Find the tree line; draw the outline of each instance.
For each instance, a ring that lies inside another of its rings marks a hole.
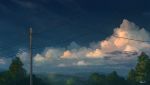
[[[149,56],[142,52],[140,56],[138,56],[137,64],[136,64],[135,68],[131,69],[128,73],[128,76],[125,78],[118,75],[116,71],[114,71],[111,73],[106,75],[97,73],[92,73],[87,80],[84,80],[82,81],[77,78],[69,78],[65,80],[63,81],[65,82],[57,81],[57,84],[59,85],[150,85],[150,60]],[[10,65],[8,70],[0,73],[0,85],[29,85],[29,75],[23,67],[23,63],[21,61],[17,56],[15,59],[13,59],[11,64]],[[56,84],[48,83],[42,79],[38,77],[35,75],[33,75],[33,85],[56,85]]]

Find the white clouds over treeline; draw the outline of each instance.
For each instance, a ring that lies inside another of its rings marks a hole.
[[[150,36],[148,32],[143,28],[139,28],[138,26],[131,22],[127,20],[123,20],[122,25],[121,23],[120,27],[114,29],[114,31],[113,35],[97,43],[92,46],[88,47],[84,47],[80,46],[74,42],[67,48],[52,48],[46,49],[43,53],[39,54],[37,54],[34,58],[35,62],[43,62],[43,61],[47,62],[48,60],[59,59],[79,59],[79,60],[87,58],[104,58],[108,53],[117,52],[115,51],[126,52],[137,52],[144,51],[144,49],[149,48],[150,48],[150,44],[147,42],[143,42],[131,40],[128,40],[131,39],[132,39],[144,41],[148,41],[150,40]],[[113,36],[118,36],[118,38],[116,37]],[[130,38],[128,39],[124,39],[125,38]],[[96,48],[94,47],[97,46]],[[122,37],[124,38],[121,38]]]

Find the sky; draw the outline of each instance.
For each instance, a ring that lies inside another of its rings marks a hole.
[[[35,70],[43,67],[43,72],[58,71],[63,68],[67,73],[66,68],[75,70],[75,68],[82,69],[89,69],[89,71],[98,69],[105,69],[102,71],[111,71],[115,69],[121,69],[126,71],[134,66],[136,62],[137,56],[142,51],[149,53],[148,50],[150,46],[149,43],[134,42],[134,41],[112,37],[115,35],[128,38],[146,41],[150,40],[149,34],[150,30],[150,1],[146,0],[0,0],[0,53],[1,59],[0,61],[1,65],[0,67],[3,68],[7,67],[11,61],[15,56],[19,56],[25,64],[25,67],[28,68],[28,62],[29,32],[29,27],[33,27],[33,51],[35,67]],[[125,51],[133,51],[138,54],[134,55],[132,53],[126,54],[122,53]],[[115,68],[110,68],[112,64]],[[126,57],[128,56],[134,56],[132,57]],[[51,66],[51,68],[48,67]]]

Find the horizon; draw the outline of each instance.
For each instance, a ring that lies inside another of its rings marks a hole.
[[[101,70],[103,72],[111,72],[115,70],[120,74],[123,73],[127,74],[130,69],[134,68],[137,62],[137,56],[139,56],[141,52],[145,52],[148,55],[150,55],[150,22],[150,4],[149,6],[150,1],[130,0],[123,1],[117,0],[115,1],[101,0],[41,0],[1,0],[0,3],[0,40],[0,69],[4,70],[8,69],[12,59],[18,56],[24,64],[24,68],[29,72],[29,35],[28,33],[30,25],[33,30],[33,63],[34,69],[32,70],[36,73],[44,72],[47,73],[52,72],[69,73],[70,71],[75,72],[92,72]]]

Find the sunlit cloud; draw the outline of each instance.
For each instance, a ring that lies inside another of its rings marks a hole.
[[[120,26],[120,27],[115,28],[113,33],[112,36],[109,36],[105,39],[96,43],[92,43],[89,47],[85,47],[81,46],[74,42],[65,48],[46,48],[43,52],[39,53],[36,54],[33,58],[35,68],[43,68],[43,71],[50,71],[48,70],[52,67],[65,67],[92,66],[96,65],[105,66],[109,67],[110,64],[112,68],[113,64],[115,66],[119,64],[122,67],[128,68],[127,67],[126,65],[130,64],[131,66],[135,64],[136,62],[137,56],[143,51],[147,53],[148,52],[149,52],[150,47],[150,43],[146,42],[142,42],[138,41],[130,40],[129,39],[132,39],[144,41],[148,41],[150,40],[150,36],[148,30],[147,32],[144,28],[140,28],[132,22],[131,22],[127,20],[125,18]],[[29,56],[28,52],[24,51],[19,51],[17,55],[19,57],[20,57],[23,62],[28,65],[30,65],[26,63],[29,63]],[[0,63],[4,63],[4,61],[0,59]],[[129,52],[138,53],[133,55],[132,53]],[[127,38],[129,38],[128,39],[124,39]],[[27,66],[26,69],[28,69]],[[116,36],[118,37],[113,37]]]
[[[104,57],[104,53],[99,49],[96,49],[96,50],[88,52],[86,55],[88,58],[99,58]]]
[[[39,54],[35,54],[37,55],[34,57],[35,62],[39,63],[37,62],[41,63],[39,62],[44,62],[45,60],[45,58]]]
[[[79,60],[77,61],[81,61],[83,59],[90,59],[101,58],[99,59],[107,58],[107,56],[110,56],[112,60],[116,58],[115,56],[118,51],[118,53],[129,52],[138,52],[144,51],[145,48],[150,48],[150,44],[145,42],[140,42],[132,40],[128,40],[131,39],[133,39],[137,40],[146,41],[150,40],[150,36],[148,32],[143,28],[141,29],[136,25],[132,22],[131,22],[127,20],[125,18],[120,26],[120,27],[115,28],[113,33],[112,36],[107,37],[106,39],[101,41],[97,43],[92,44],[90,47],[83,47],[74,42],[70,44],[67,48],[47,48],[44,52],[40,54],[38,53],[34,58],[35,63],[42,62],[44,63],[53,62],[56,60],[60,60],[61,62],[62,58],[64,63],[65,61],[65,59],[76,59],[73,61]],[[123,54],[120,54],[120,58],[116,57],[119,59],[124,56],[121,55]],[[79,62],[79,64],[83,64],[83,62]],[[124,38],[130,38],[128,39],[124,39]],[[63,66],[65,65],[61,65],[59,66]],[[116,36],[118,37],[113,37]],[[123,38],[120,37],[125,37]],[[107,63],[106,61],[105,63]],[[98,47],[95,47],[96,46]]]
[[[71,58],[72,54],[73,55],[68,49],[67,52],[66,50],[60,58]]]

